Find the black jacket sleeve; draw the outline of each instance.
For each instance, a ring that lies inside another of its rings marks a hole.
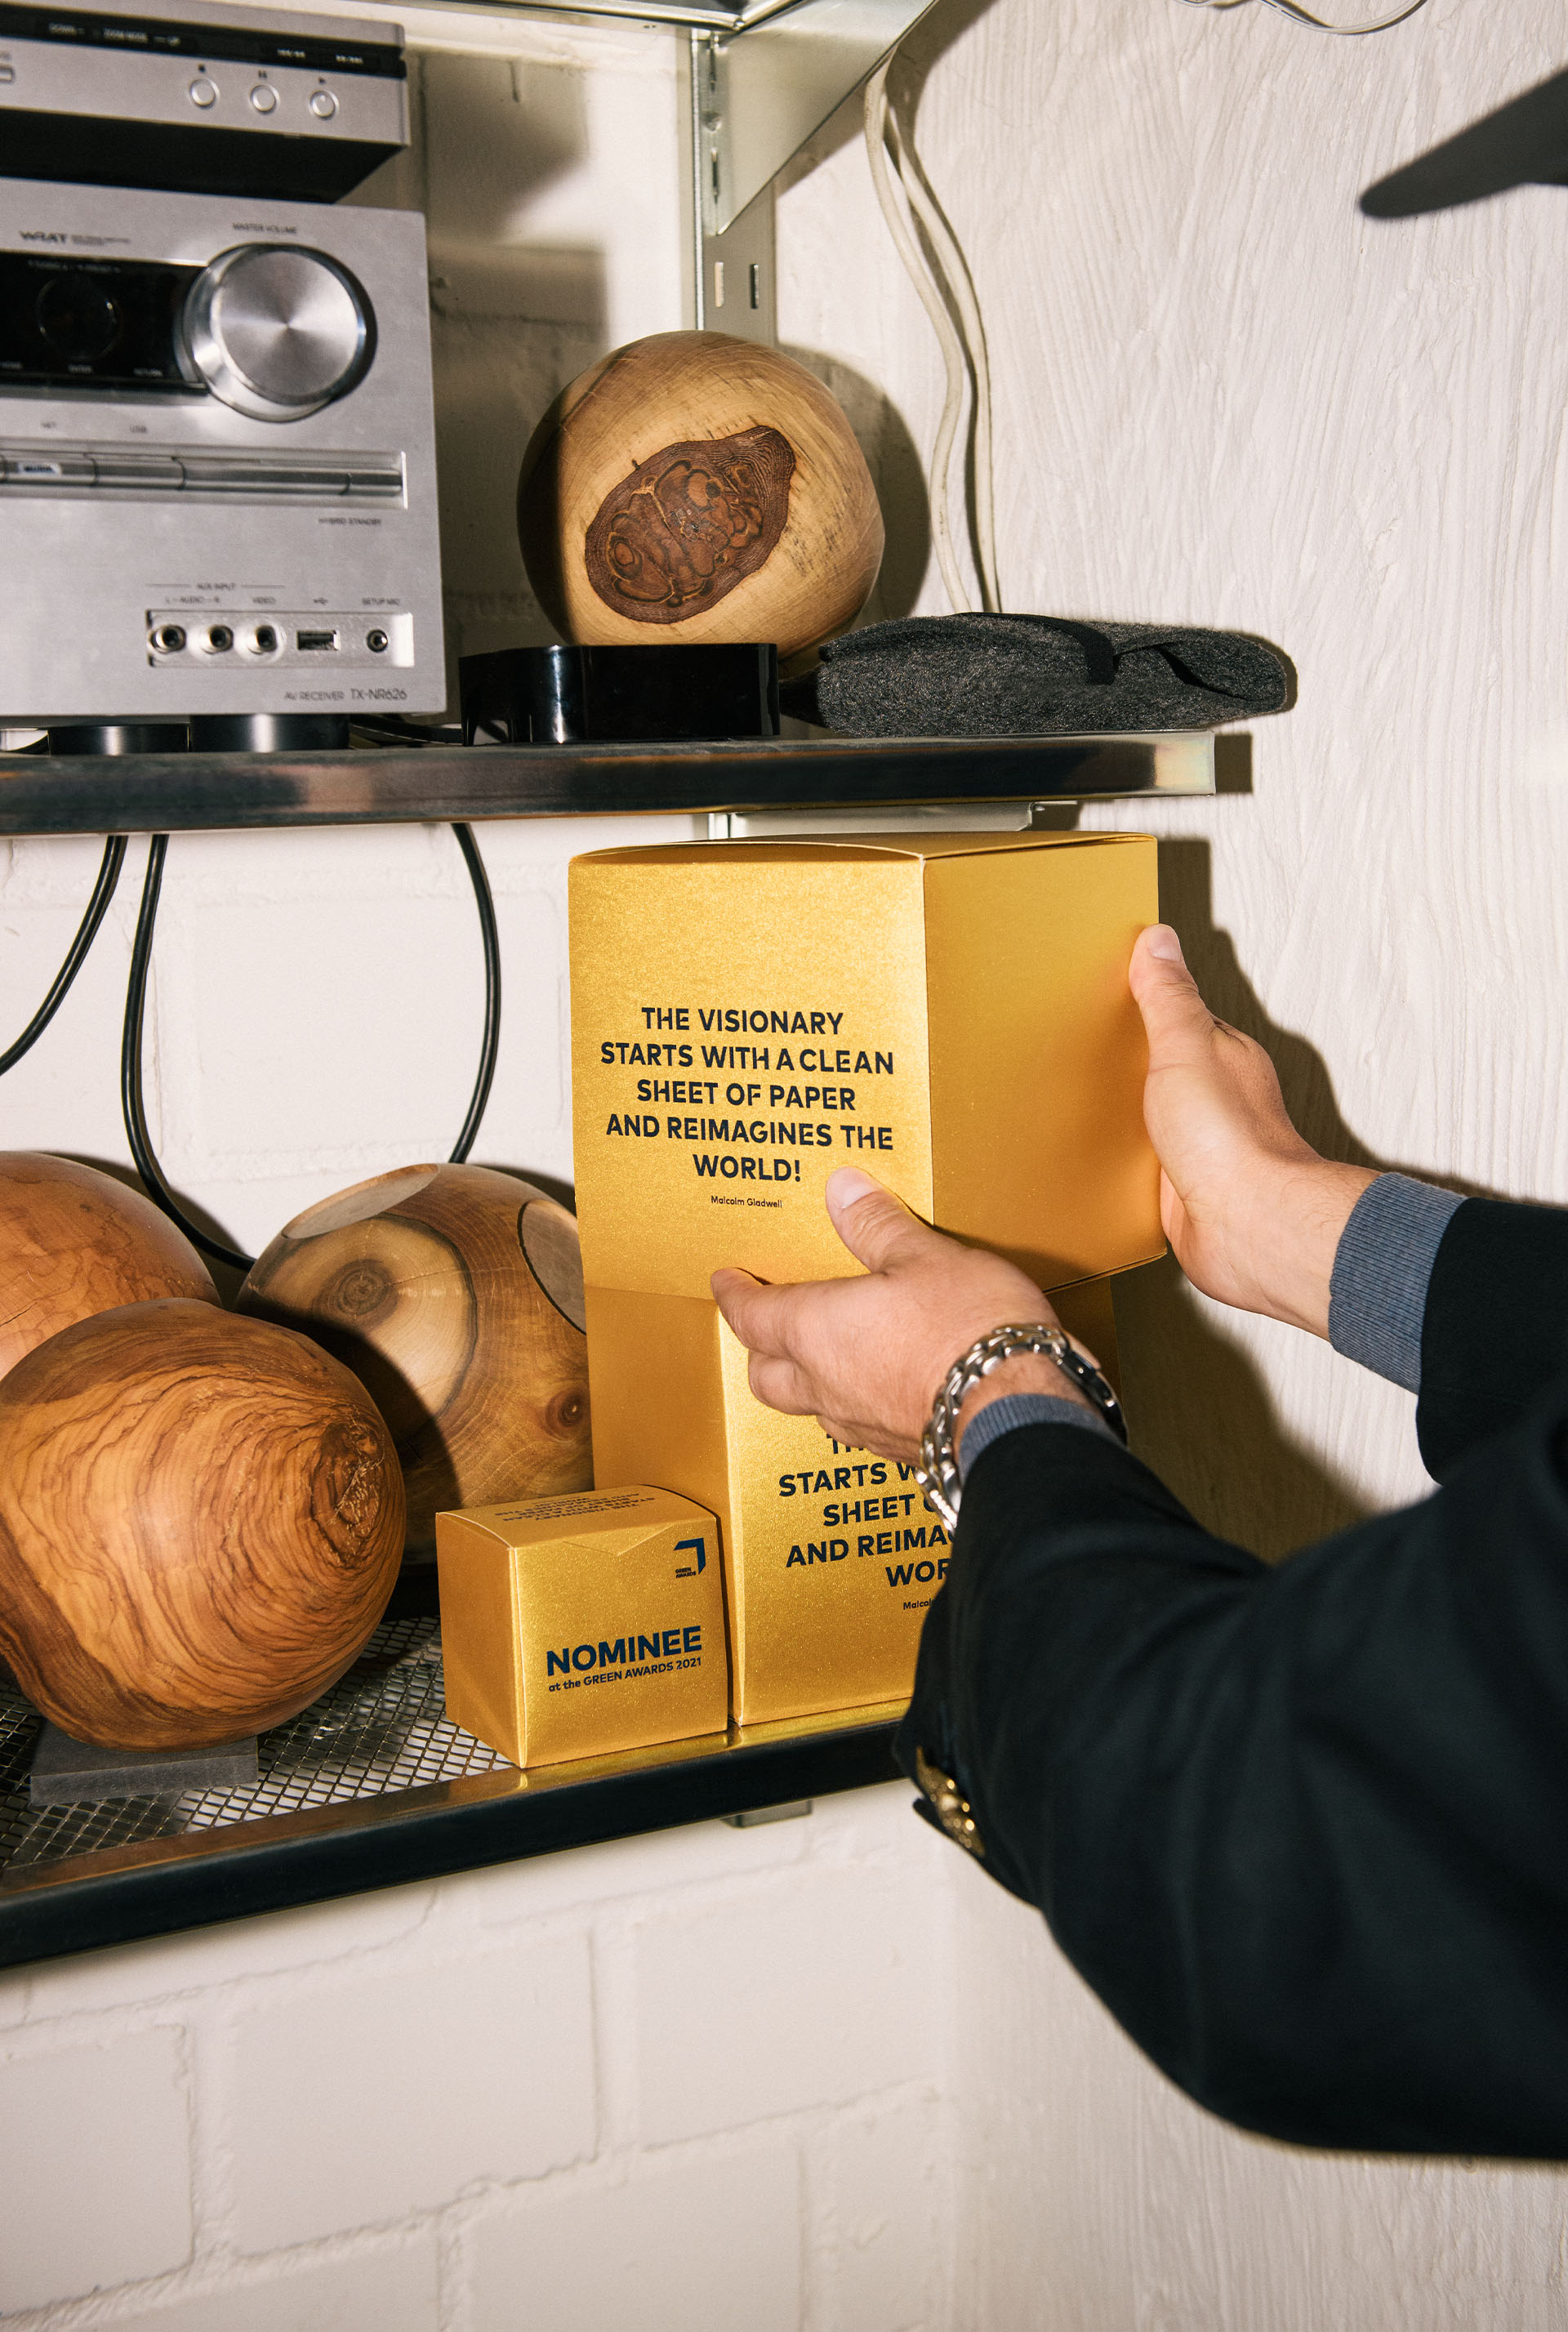
[[[1481,1441],[1516,1424],[1550,1380],[1568,1369],[1568,1211],[1475,1198],[1454,1211],[1440,1243],[1429,1285],[1422,1328],[1421,1381],[1416,1424],[1423,1461],[1435,1478],[1443,1479],[1460,1457]]]
[[[1568,1381],[1557,1380],[1514,1424],[1490,1434],[1434,1400],[1429,1426],[1450,1477],[1424,1505],[1361,1524],[1271,1569],[1204,1532],[1144,1467],[1104,1438],[1062,1424],[1016,1429],[981,1454],[967,1483],[948,1579],[927,1617],[913,1701],[898,1739],[902,1763],[940,1767],[970,1802],[990,1874],[1042,1910],[1066,1954],[1137,2042],[1191,2097],[1241,2125],[1294,2142],[1363,2148],[1568,2157]],[[1474,1396],[1456,1346],[1453,1402]]]

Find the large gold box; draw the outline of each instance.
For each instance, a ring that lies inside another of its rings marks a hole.
[[[679,1486],[718,1517],[723,1551],[733,1719],[743,1725],[909,1696],[923,1616],[946,1573],[949,1537],[908,1467],[832,1442],[813,1417],[784,1417],[750,1394],[746,1354],[710,1301],[588,1288],[586,1295],[596,1477],[602,1483],[656,1477]],[[1066,1323],[1115,1374],[1115,1334],[1108,1283],[1100,1280],[1052,1296]]]
[[[711,1304],[711,1271],[732,1263],[772,1282],[850,1275],[857,1269],[827,1220],[821,1188],[836,1165],[861,1163],[941,1228],[1011,1257],[1046,1289],[1105,1363],[1114,1357],[1106,1276],[1162,1254],[1157,1164],[1142,1123],[1146,1047],[1125,975],[1136,932],[1158,916],[1155,845],[1147,836],[985,833],[657,846],[578,857],[570,869],[574,1121],[577,1203],[585,1272],[596,1482],[658,1481],[703,1502],[722,1526],[734,1718],[747,1725],[907,1695],[923,1619],[946,1567],[947,1536],[908,1470],[832,1444],[813,1419],[783,1419],[751,1398],[744,1355]]]
[[[1154,840],[1143,836],[990,833],[661,846],[597,853],[572,862],[570,893],[575,1178],[585,1279],[598,1287],[708,1298],[710,1272],[728,1262],[775,1281],[847,1275],[856,1269],[826,1219],[820,1190],[834,1166],[861,1163],[937,1226],[1010,1256],[1047,1288],[1125,1268],[1162,1253],[1156,1162],[1142,1123],[1146,1047],[1125,975],[1135,933],[1158,915]]]
[[[446,1709],[451,1720],[525,1767],[724,1731],[728,1687],[721,1567],[713,1516],[688,1498],[663,1488],[631,1484],[617,1488],[443,1513],[435,1520]]]

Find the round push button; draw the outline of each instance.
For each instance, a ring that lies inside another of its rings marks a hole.
[[[215,82],[204,75],[196,78],[189,86],[188,93],[191,102],[201,110],[209,110],[216,103],[219,92]]]
[[[338,110],[338,100],[329,90],[318,89],[309,99],[309,108],[313,116],[323,121],[333,119]]]
[[[259,83],[250,90],[249,100],[254,110],[263,115],[269,115],[276,110],[278,100],[276,92],[269,84]]]

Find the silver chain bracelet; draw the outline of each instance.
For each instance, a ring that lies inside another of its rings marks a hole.
[[[937,1394],[913,1471],[925,1495],[950,1533],[955,1526],[962,1492],[955,1438],[959,1413],[970,1391],[1010,1357],[1024,1352],[1047,1357],[1073,1381],[1124,1444],[1128,1436],[1117,1397],[1101,1370],[1076,1348],[1062,1329],[1039,1324],[1000,1325],[973,1343],[951,1367]]]

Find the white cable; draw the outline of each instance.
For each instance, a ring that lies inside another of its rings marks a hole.
[[[886,113],[888,140],[904,194],[934,249],[959,313],[960,327],[965,340],[974,390],[974,529],[982,607],[988,612],[1001,611],[995,545],[990,383],[988,346],[980,303],[961,247],[926,183],[917,158],[905,144],[901,128],[890,106]]]
[[[1385,31],[1405,21],[1426,4],[1426,0],[1412,0],[1394,13],[1366,24],[1353,25],[1332,23],[1314,15],[1296,0],[1266,0],[1266,4],[1296,21],[1327,33],[1342,36],[1356,37]],[[1184,5],[1224,8],[1242,5],[1242,0],[1184,0]]]
[[[951,452],[963,404],[968,372],[962,343],[945,304],[926,267],[913,230],[896,200],[887,158],[889,111],[885,92],[891,55],[868,82],[865,103],[865,144],[874,186],[889,230],[906,271],[926,311],[942,349],[946,375],[946,393],[932,455],[930,496],[932,540],[947,594],[954,613],[971,611],[952,540],[949,510],[949,477]]]

